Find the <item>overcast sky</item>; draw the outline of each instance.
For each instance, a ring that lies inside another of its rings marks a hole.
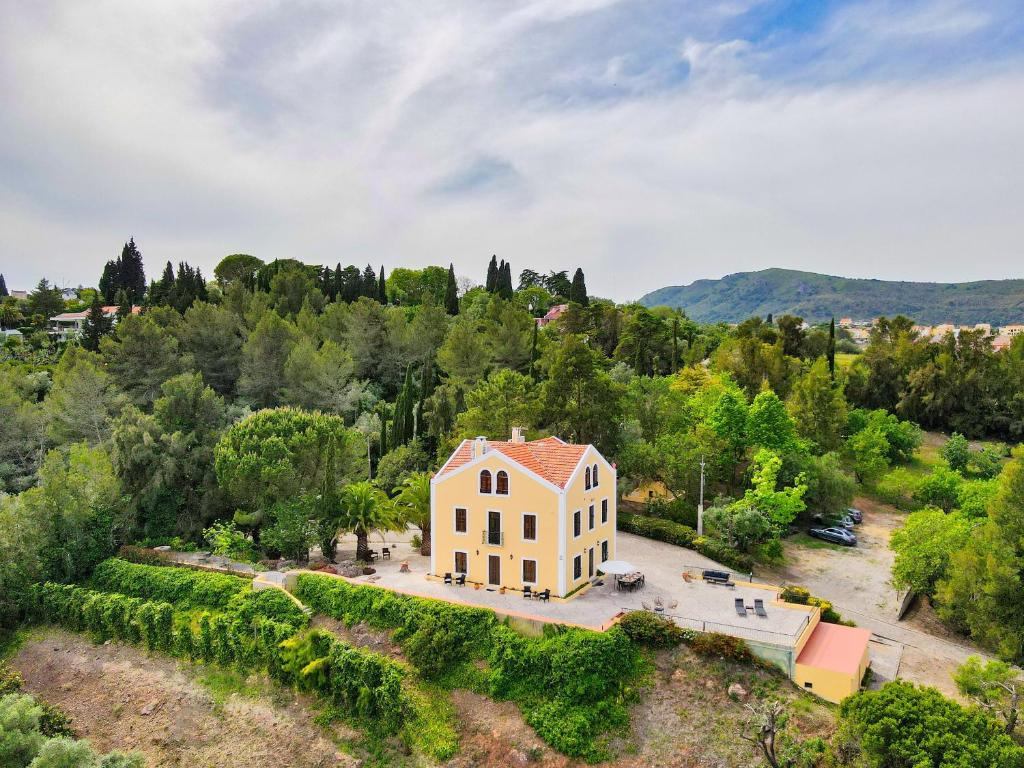
[[[590,292],[626,301],[661,286],[773,266],[891,279],[948,280],[1024,277],[1024,24],[1020,1],[901,0],[857,2],[742,0],[350,0],[342,2],[168,0],[0,1],[0,270],[10,288],[30,287],[43,275],[62,285],[95,284],[103,264],[133,234],[153,275],[165,261],[187,260],[208,274],[223,255],[236,252],[317,263],[400,266],[455,263],[457,273],[482,280],[491,253],[512,261],[513,271],[585,268]]]

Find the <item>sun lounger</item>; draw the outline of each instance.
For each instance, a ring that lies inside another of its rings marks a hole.
[[[767,617],[767,613],[765,608],[763,599],[755,599],[754,603],[754,607],[756,615],[760,617]]]
[[[734,602],[736,611],[738,616],[747,617],[747,612],[743,598],[735,598]]]

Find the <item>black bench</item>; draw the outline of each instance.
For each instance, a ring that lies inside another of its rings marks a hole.
[[[731,574],[725,571],[713,570],[707,569],[702,572],[702,577],[705,582],[716,584],[729,585],[731,584],[730,578]]]

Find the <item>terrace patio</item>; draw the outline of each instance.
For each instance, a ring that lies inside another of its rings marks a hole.
[[[700,577],[702,568],[721,569],[720,565],[691,550],[620,532],[617,545],[617,559],[629,561],[646,576],[646,587],[632,592],[616,591],[611,577],[568,600],[552,599],[549,603],[526,598],[518,591],[500,592],[468,585],[459,587],[427,578],[430,558],[419,555],[402,537],[386,536],[392,559],[375,561],[376,574],[350,579],[356,583],[367,583],[409,594],[487,608],[502,614],[530,621],[570,624],[598,630],[606,629],[624,612],[654,607],[659,597],[665,613],[680,625],[702,631],[719,632],[758,642],[792,648],[808,623],[810,613],[806,607],[776,603],[778,589],[770,585],[749,584],[747,574],[733,574],[734,586],[706,584]],[[342,541],[339,559],[354,555],[354,542]],[[767,617],[757,617],[752,610],[756,599],[764,600]],[[750,609],[745,617],[738,616],[735,607],[735,599],[741,599]],[[402,561],[409,563],[409,572],[400,572]],[[371,547],[381,551],[381,543],[371,541]],[[682,577],[685,570],[691,575],[688,581]]]

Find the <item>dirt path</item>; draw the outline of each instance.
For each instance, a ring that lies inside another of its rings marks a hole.
[[[151,768],[159,766],[257,768],[320,768],[358,765],[358,761],[340,751],[312,721],[314,713],[301,699],[283,691],[268,695],[266,685],[252,691],[252,698],[235,694],[218,701],[197,679],[197,671],[162,656],[149,656],[137,648],[113,643],[98,646],[82,636],[50,628],[40,636],[27,642],[10,662],[25,677],[25,689],[66,710],[76,731],[104,752],[114,749],[141,751]]]
[[[902,621],[897,620],[900,598],[890,581],[894,553],[889,548],[889,539],[893,531],[903,525],[907,515],[890,506],[865,497],[857,497],[853,504],[864,512],[864,522],[855,528],[859,545],[854,548],[825,546],[811,547],[787,541],[785,547],[787,561],[784,567],[761,573],[766,578],[806,587],[814,594],[829,600],[841,614],[885,639],[904,645],[899,677],[918,683],[935,686],[948,695],[957,696],[950,674],[969,656],[985,654],[941,625],[927,604],[919,607]]]

